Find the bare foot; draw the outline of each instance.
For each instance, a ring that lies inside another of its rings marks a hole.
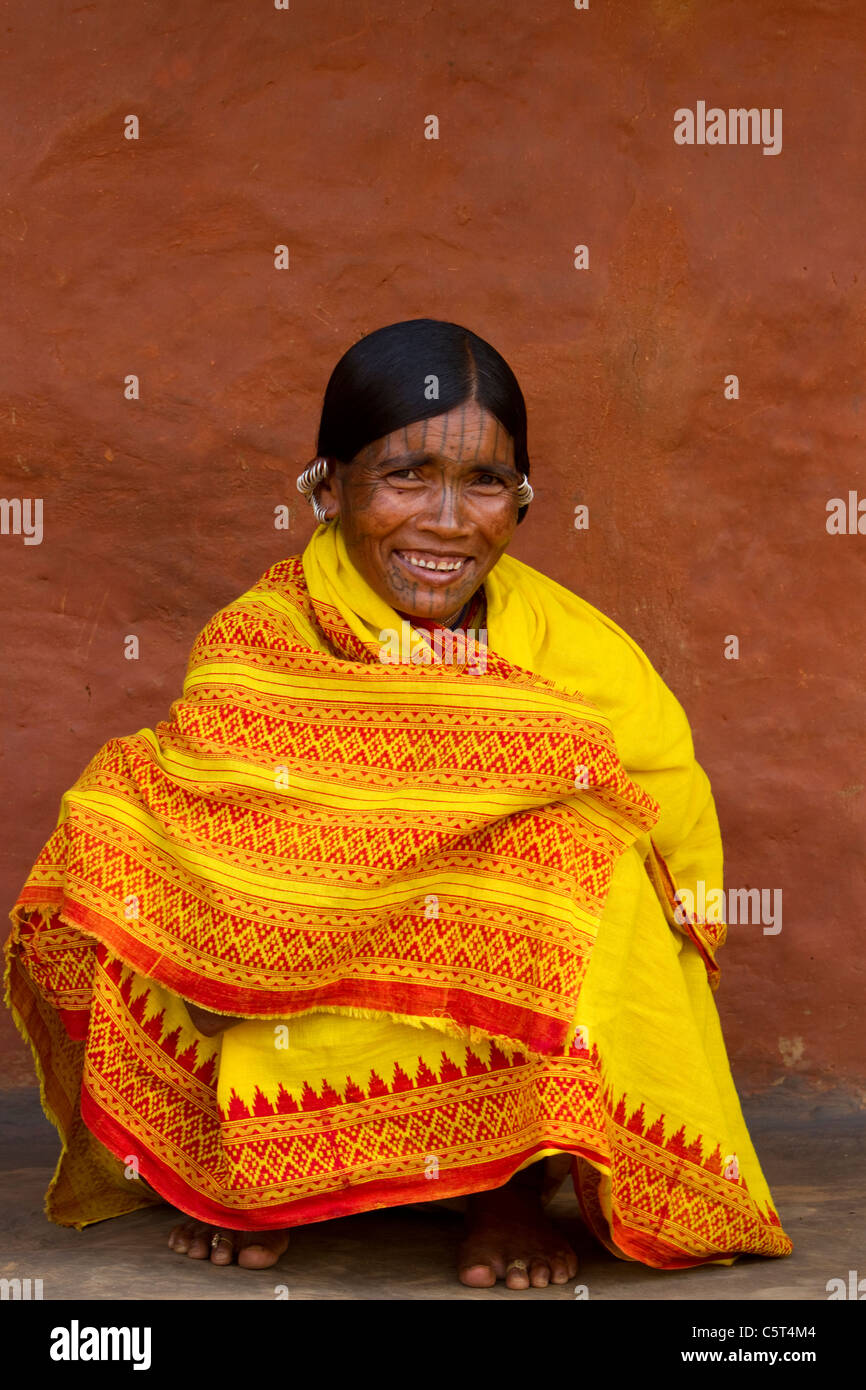
[[[169,1248],[190,1258],[202,1260],[207,1259],[218,1265],[229,1265],[237,1258],[238,1266],[253,1269],[265,1269],[274,1265],[289,1245],[289,1232],[285,1230],[236,1231],[200,1223],[187,1219],[173,1228],[168,1239]],[[215,1236],[220,1238],[214,1243]]]
[[[466,1236],[458,1254],[458,1277],[464,1285],[477,1288],[492,1287],[501,1278],[509,1289],[545,1288],[549,1283],[564,1284],[577,1276],[578,1261],[569,1244],[544,1214],[537,1181],[523,1175],[530,1170],[524,1170],[505,1186],[489,1192],[474,1194],[469,1198]]]

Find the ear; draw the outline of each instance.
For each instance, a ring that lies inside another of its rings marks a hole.
[[[327,509],[336,508],[335,515],[339,512],[341,501],[341,491],[337,475],[338,463],[332,459],[328,461],[328,477],[319,484],[316,490],[316,496],[321,505]]]

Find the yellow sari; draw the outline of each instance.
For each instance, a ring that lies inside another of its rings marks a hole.
[[[407,627],[352,566],[338,523],[318,529],[303,554],[278,563],[199,634],[171,720],[104,746],[63,799],[58,824],[20,892],[7,945],[7,999],[34,1052],[45,1106],[65,1145],[45,1205],[53,1221],[79,1227],[153,1202],[140,1181],[192,1216],[242,1230],[293,1226],[369,1209],[456,1196],[497,1186],[536,1158],[567,1153],[586,1222],[614,1254],[665,1269],[790,1251],[741,1114],[712,997],[724,923],[677,917],[677,891],[722,888],[722,850],[714,803],[681,707],[634,642],[615,623],[560,585],[506,554],[485,579],[487,645],[439,661],[427,633]],[[208,1040],[192,1025],[182,999],[247,1020]],[[398,662],[382,655],[393,632],[409,639]]]

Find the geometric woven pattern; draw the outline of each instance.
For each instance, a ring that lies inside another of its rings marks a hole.
[[[707,986],[716,987],[724,923],[679,919],[675,881],[650,831],[680,858],[687,878],[719,871],[717,826],[705,776],[695,765],[685,715],[634,644],[582,602],[516,562],[487,577],[506,657],[490,648],[484,660],[388,665],[353,606],[355,580],[308,588],[334,541],[319,531],[307,571],[301,556],[282,561],[208,623],[194,644],[181,697],[156,729],[108,741],[64,798],[60,818],[17,899],[7,951],[7,998],[36,1058],[45,1108],[62,1132],[65,1147],[46,1205],[53,1220],[79,1226],[153,1201],[134,1174],[185,1213],[239,1229],[273,1228],[496,1187],[537,1154],[570,1153],[575,1184],[588,1224],[617,1255],[668,1269],[750,1253],[777,1256],[791,1251],[742,1125]],[[248,1021],[210,1040],[194,1028],[183,1000]],[[563,631],[582,634],[580,671],[595,682],[596,702],[572,687]],[[313,1040],[277,1061],[273,1037],[282,1027]],[[627,772],[616,747],[621,737],[658,800]],[[600,1028],[601,1050],[580,1021],[582,1009]],[[636,1031],[617,1030],[624,1001]],[[617,711],[615,731],[599,700]]]
[[[254,589],[211,619],[194,646],[184,688],[168,722],[104,745],[64,799],[61,820],[35,864],[17,901],[17,920],[34,907],[58,912],[66,925],[96,938],[139,971],[205,1008],[232,1014],[284,1017],[325,1005],[355,1006],[424,1017],[440,1015],[541,1052],[563,1049],[614,866],[625,849],[656,822],[658,804],[624,772],[607,719],[581,697],[489,653],[483,673],[456,662],[412,668],[384,664],[307,593],[299,557],[274,565]]]
[[[82,1074],[81,1113],[90,1130],[123,1161],[135,1154],[143,1178],[168,1200],[196,1217],[243,1229],[291,1226],[388,1205],[445,1197],[506,1180],[531,1153],[553,1147],[573,1154],[576,1186],[588,1223],[613,1251],[663,1269],[684,1267],[742,1252],[779,1256],[792,1248],[771,1205],[759,1207],[740,1175],[726,1175],[722,1150],[667,1124],[663,1115],[648,1117],[608,1091],[598,1053],[575,1042],[564,1056],[546,1057],[516,1051],[507,1056],[494,1044],[459,1044],[449,1038],[438,1068],[425,1064],[371,1077],[363,1088],[347,1077],[340,1086],[312,1076],[297,1099],[287,1092],[217,1098],[219,1040],[206,1040],[187,1023],[166,1028],[164,1003],[154,1011],[151,991],[127,968],[98,947]],[[616,1203],[610,1223],[598,1204],[599,1170],[611,1173]]]

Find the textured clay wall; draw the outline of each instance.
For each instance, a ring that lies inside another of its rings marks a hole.
[[[859,2],[596,0],[523,3],[292,0],[290,8],[180,0],[125,6],[103,2],[82,7],[12,5],[5,15],[0,230],[7,300],[0,405],[4,498],[44,500],[40,543],[29,544],[10,513],[1,540],[6,681],[2,896],[8,907],[55,822],[60,797],[103,741],[166,718],[195,635],[210,615],[281,557],[304,547],[314,525],[294,480],[313,455],[320,397],[336,358],[363,333],[395,320],[426,315],[463,322],[494,343],[512,363],[527,397],[535,500],[512,551],[607,611],[641,643],[691,715],[699,757],[711,775],[726,843],[727,885],[783,892],[782,931],[731,927],[718,1002],[741,1088],[863,1086],[864,578],[866,534],[830,534],[827,501],[864,496],[863,69],[866,11]],[[676,141],[698,106],[766,111],[760,144]],[[3,1014],[2,1070],[6,1082],[32,1082],[30,1059]],[[289,504],[291,530],[275,530],[274,508]],[[140,660],[124,660],[125,635],[139,636]],[[589,529],[574,529],[576,506],[588,506]],[[124,396],[128,375],[139,377],[139,399]],[[289,248],[289,268],[274,265],[278,245]]]

